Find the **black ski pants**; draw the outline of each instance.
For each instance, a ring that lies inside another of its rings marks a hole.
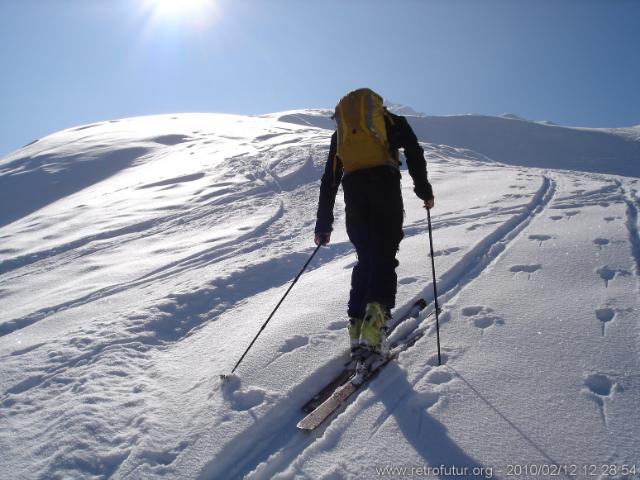
[[[398,170],[387,166],[383,166],[353,172],[345,175],[342,182],[343,186],[346,211],[346,223],[347,233],[357,252],[357,263],[352,270],[351,288],[347,314],[351,317],[363,318],[367,302],[378,302],[390,309],[394,307],[397,288],[397,276],[395,270],[399,263],[395,257],[404,234],[402,228],[404,214],[400,183],[400,174]]]

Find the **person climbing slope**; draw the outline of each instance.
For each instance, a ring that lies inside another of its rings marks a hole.
[[[333,211],[339,184],[343,184],[347,233],[356,250],[358,260],[353,269],[348,307],[350,344],[352,356],[358,358],[369,352],[385,354],[388,349],[385,332],[386,323],[391,317],[391,310],[395,305],[397,278],[395,270],[398,265],[396,254],[404,234],[402,229],[404,213],[400,182],[400,165],[399,148],[403,148],[409,172],[413,181],[415,194],[424,202],[424,208],[431,209],[434,205],[433,189],[428,180],[424,152],[406,118],[389,112],[383,105],[383,98],[369,88],[360,88],[349,93],[340,100],[333,117],[338,127],[331,137],[330,150],[321,181],[315,233],[315,245],[328,245],[334,220]]]

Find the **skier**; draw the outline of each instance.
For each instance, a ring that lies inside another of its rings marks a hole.
[[[352,357],[358,358],[370,351],[383,355],[387,352],[385,325],[391,317],[390,310],[394,307],[397,287],[397,276],[395,272],[398,262],[395,257],[403,234],[402,226],[404,214],[400,183],[400,162],[398,149],[403,148],[416,195],[423,201],[426,210],[434,207],[433,190],[428,180],[424,155],[416,136],[405,117],[393,114],[384,107],[382,97],[368,88],[362,88],[349,93],[337,104],[333,118],[338,126],[331,138],[330,150],[321,182],[315,234],[315,245],[329,244],[334,220],[333,210],[338,187],[342,181],[344,195],[347,233],[356,250],[358,260],[352,271],[351,286],[348,308],[349,324],[348,328]]]

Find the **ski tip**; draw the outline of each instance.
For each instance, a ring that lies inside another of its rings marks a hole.
[[[295,426],[300,430],[308,432],[314,429],[312,428],[311,428],[302,421],[301,421]]]

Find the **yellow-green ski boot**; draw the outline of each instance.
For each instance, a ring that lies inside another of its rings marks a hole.
[[[388,345],[386,335],[386,323],[390,316],[389,310],[377,302],[367,303],[366,312],[362,324],[359,341],[360,346],[379,354],[384,355],[388,352]]]
[[[361,331],[363,320],[352,316],[349,320],[348,331],[350,340],[351,358],[356,358],[360,357],[362,349],[360,343],[360,339]]]

